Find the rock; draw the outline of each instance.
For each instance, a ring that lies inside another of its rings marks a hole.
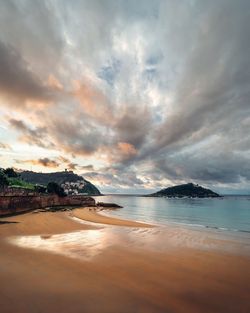
[[[114,203],[109,203],[99,202],[96,204],[98,207],[111,208],[121,208],[123,207]]]

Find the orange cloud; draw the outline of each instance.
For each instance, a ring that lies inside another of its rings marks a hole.
[[[52,88],[54,89],[61,90],[63,89],[63,87],[61,83],[59,81],[54,75],[50,74],[48,78],[47,85]]]
[[[138,152],[135,147],[131,144],[126,142],[119,142],[117,146],[118,146],[119,151],[123,156],[128,157],[135,156]]]
[[[73,89],[74,87],[73,95],[78,99],[81,104],[81,106],[88,115],[96,120],[100,120],[104,123],[111,123],[114,119],[113,112],[109,104],[107,97],[103,94],[101,90],[99,90],[86,82],[83,83],[75,80],[73,83]]]
[[[67,164],[68,169],[73,170],[77,169],[78,165],[79,164],[75,163],[72,162]]]
[[[47,167],[56,168],[60,165],[57,161],[50,159],[46,157],[45,158],[41,158],[37,160],[26,160],[22,161],[16,160],[16,162],[20,164],[25,163],[35,165]]]
[[[57,159],[61,162],[64,163],[70,163],[70,160],[68,158],[61,156]]]
[[[110,164],[117,163],[126,161],[133,158],[134,157],[138,154],[138,151],[133,144],[126,142],[117,142],[119,143],[109,146],[103,146],[99,149],[99,153],[98,157],[103,157],[103,160],[107,161],[109,165]],[[115,172],[112,174],[115,175]]]

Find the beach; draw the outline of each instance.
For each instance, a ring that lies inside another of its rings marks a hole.
[[[246,246],[239,241],[231,242],[205,231],[188,230],[181,227],[168,227],[164,228],[139,222],[118,219],[104,215],[89,208],[64,212],[50,212],[30,213],[1,219],[0,230],[0,276],[1,286],[0,297],[1,313],[66,312],[64,313],[101,312],[109,313],[116,312],[159,312],[163,313],[182,312],[241,313],[250,311],[250,256],[245,252]]]
[[[74,216],[83,220],[90,222],[99,223],[109,225],[113,225],[127,227],[139,227],[150,228],[155,226],[150,224],[129,220],[121,219],[103,215],[99,213],[98,213],[96,209],[89,207],[91,208],[78,209],[74,210],[73,215]],[[104,209],[100,209],[99,212],[100,212]]]

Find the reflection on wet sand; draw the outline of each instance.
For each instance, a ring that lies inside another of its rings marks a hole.
[[[53,235],[44,235],[12,237],[8,239],[8,242],[24,248],[36,249],[50,252],[55,253],[66,256],[81,259],[90,259],[100,253],[104,249],[110,245],[107,235],[101,230],[86,230],[82,231],[68,233]]]
[[[83,230],[60,234],[50,235],[21,236],[9,237],[8,242],[21,247],[46,251],[78,259],[89,260],[98,255],[111,246],[123,246],[128,248],[145,249],[164,252],[179,248],[192,248],[206,250],[210,250],[250,254],[250,246],[249,241],[242,238],[227,238],[215,232],[198,231],[189,229],[168,227],[146,228],[122,228],[118,226],[105,226],[99,229]]]
[[[29,214],[17,217],[19,223],[0,225],[0,272],[1,290],[0,294],[1,312],[8,313],[18,312],[75,313],[117,313],[140,312],[161,313],[165,312],[180,313],[192,313],[196,312],[209,313],[231,313],[250,312],[249,295],[250,281],[249,256],[243,255],[249,253],[249,240],[241,236],[237,237],[224,236],[218,232],[167,226],[150,228],[127,227],[81,223],[69,217],[67,213],[47,213]]]

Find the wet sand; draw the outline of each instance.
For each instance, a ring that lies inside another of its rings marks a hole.
[[[0,224],[0,280],[1,284],[0,297],[1,313],[50,313],[54,312],[69,313],[103,313],[153,312],[170,313],[194,313],[199,312],[208,313],[250,313],[250,256],[233,253],[199,249],[187,245],[170,247],[168,242],[161,235],[157,228],[134,228],[109,226],[80,224],[68,217],[68,212],[48,213],[26,214],[0,220],[17,223]],[[64,234],[68,232],[72,236],[86,237],[88,244],[83,240],[77,245],[72,250],[72,256],[66,254],[66,249],[62,249],[60,253],[55,253],[37,248],[22,248],[9,242],[9,238],[29,238],[40,239],[43,243],[55,241],[55,252],[60,245],[67,247],[75,243]],[[98,242],[98,252],[89,258],[84,258],[85,254],[96,248]],[[168,235],[179,233],[178,229],[170,229]],[[157,242],[149,242],[152,235],[157,236]],[[72,213],[79,216],[78,209]],[[146,245],[142,244],[143,240],[147,241]],[[202,233],[197,232],[197,238]],[[159,248],[164,245],[164,249]]]
[[[74,216],[83,220],[95,223],[99,223],[109,225],[123,226],[130,227],[142,227],[146,228],[149,227],[155,227],[152,225],[140,222],[128,220],[120,219],[109,216],[106,216],[101,214],[102,208],[98,209],[93,208],[89,208],[77,209],[73,211],[73,216]]]

